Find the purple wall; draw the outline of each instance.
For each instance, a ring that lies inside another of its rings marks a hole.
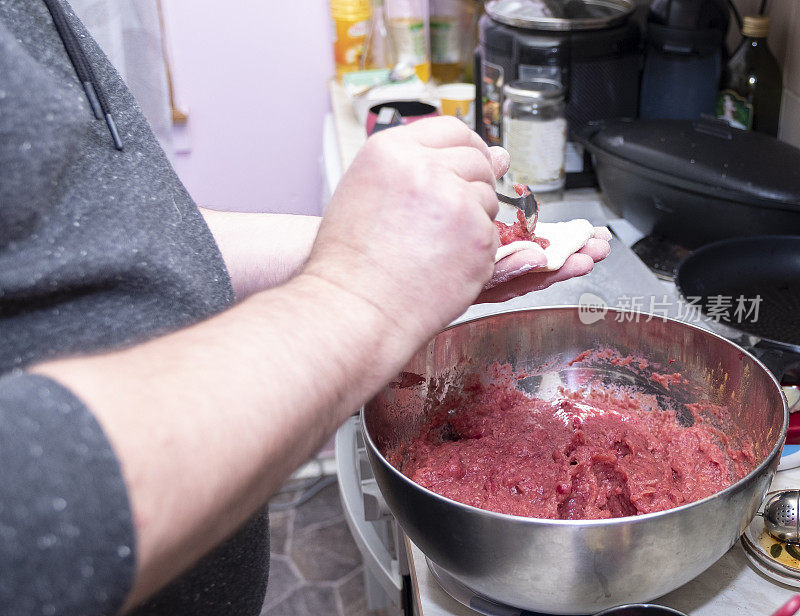
[[[189,113],[188,138],[190,152],[174,154],[174,167],[198,204],[218,209],[317,214],[321,212],[322,175],[320,163],[323,118],[330,105],[326,82],[333,73],[330,19],[326,0],[284,2],[256,0],[237,0],[228,4],[206,0],[169,0],[163,3],[177,99]],[[176,145],[184,141],[176,129]]]

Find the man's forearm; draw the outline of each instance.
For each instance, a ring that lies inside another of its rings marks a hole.
[[[296,274],[307,260],[321,220],[320,217],[284,214],[228,212],[199,208],[219,247],[232,281],[236,298],[240,300],[252,294],[281,284]]]
[[[397,371],[414,349],[408,338],[392,332],[380,310],[319,278],[304,274],[278,289],[255,295],[232,309],[199,325],[127,350],[104,355],[45,363],[31,370],[61,382],[79,396],[95,414],[117,453],[128,485],[137,531],[137,576],[129,605],[133,606],[190,565],[251,515],[296,467],[319,447],[341,421]]]

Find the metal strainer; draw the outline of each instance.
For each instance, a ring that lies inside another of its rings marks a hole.
[[[800,543],[800,490],[793,489],[779,492],[773,495],[764,505],[763,514],[766,530],[777,539],[791,543]]]

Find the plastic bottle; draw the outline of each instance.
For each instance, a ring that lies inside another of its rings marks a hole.
[[[369,69],[390,68],[394,66],[395,62],[392,51],[391,42],[386,24],[384,0],[371,0],[371,16],[361,64],[362,69]]]
[[[460,81],[462,72],[461,64],[462,0],[430,0],[430,31],[432,74],[435,79],[441,83],[448,83]]]
[[[463,81],[470,83],[474,83],[474,73],[475,51],[479,41],[479,32],[478,27],[480,19],[485,12],[484,0],[471,0],[470,4],[472,8],[469,14],[470,20],[464,35],[464,41],[462,45],[462,63],[464,74],[462,77]]]
[[[779,64],[768,48],[767,37],[769,30],[769,18],[762,16],[746,16],[743,20],[742,32],[744,39],[729,61],[721,79],[721,86],[717,101],[716,112],[717,117],[728,121],[731,125],[739,128],[750,129],[777,136],[779,123],[782,91],[782,76]]]
[[[472,81],[475,48],[477,44],[477,22],[483,11],[483,2],[479,0],[430,0],[430,29],[432,76],[440,83],[449,83],[461,81]]]
[[[334,57],[336,68],[336,76],[339,81],[344,73],[360,70],[365,43],[369,27],[370,13],[370,5],[369,0],[330,0],[330,10],[334,25]]]
[[[429,80],[431,71],[429,37],[429,7],[428,0],[385,0],[385,6],[389,35],[392,45],[394,57],[398,63],[404,62],[414,66],[418,77],[425,83]]]

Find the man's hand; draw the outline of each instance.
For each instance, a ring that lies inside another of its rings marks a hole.
[[[610,252],[611,233],[604,227],[596,227],[593,236],[581,250],[570,256],[561,268],[556,271],[536,271],[546,264],[547,260],[542,250],[532,249],[514,253],[496,263],[494,272],[491,279],[485,286],[475,303],[487,303],[500,302],[538,290],[546,288],[555,283],[560,282],[589,273],[595,263],[605,258]]]
[[[416,346],[452,321],[474,300],[491,277],[494,267],[494,254],[499,243],[493,220],[498,210],[494,179],[507,169],[507,156],[501,149],[490,150],[474,132],[454,118],[435,118],[380,132],[368,140],[342,180],[326,213],[304,274],[319,277],[354,294],[383,313]]]

